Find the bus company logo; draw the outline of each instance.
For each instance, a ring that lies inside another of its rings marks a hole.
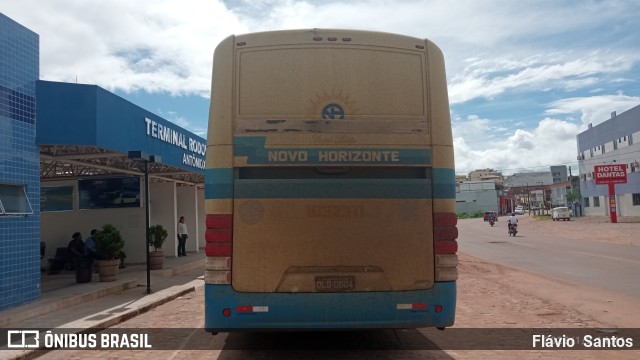
[[[39,348],[40,344],[39,339],[40,334],[38,330],[7,330],[7,348],[17,348],[21,349],[30,348]]]
[[[322,111],[322,116],[323,120],[325,120],[344,119],[345,112],[342,106],[338,104],[334,103],[330,103],[325,106]]]
[[[348,114],[355,114],[354,102],[349,95],[345,95],[340,91],[329,91],[323,90],[321,94],[316,94],[314,99],[310,101],[309,111],[313,114],[319,114],[324,121],[338,120],[346,118]]]

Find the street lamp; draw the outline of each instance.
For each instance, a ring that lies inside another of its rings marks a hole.
[[[128,158],[137,161],[142,161],[144,165],[145,187],[145,230],[146,240],[145,244],[146,262],[147,286],[145,293],[149,295],[152,291],[150,287],[150,260],[149,247],[151,243],[150,234],[150,220],[149,197],[149,187],[148,164],[160,161],[160,156],[151,155],[141,151],[128,151]]]

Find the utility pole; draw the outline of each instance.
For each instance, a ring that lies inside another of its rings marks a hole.
[[[579,216],[576,206],[578,202],[574,195],[573,187],[573,183],[572,170],[570,165],[569,168],[569,175],[570,187],[570,191],[572,199],[571,209],[575,218]]]
[[[569,166],[569,173],[570,189],[571,193],[573,193],[573,183],[571,166]]]
[[[529,185],[527,181],[527,204],[529,215],[531,215],[530,197]]]

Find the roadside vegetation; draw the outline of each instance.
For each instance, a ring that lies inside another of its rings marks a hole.
[[[481,211],[480,210],[470,213],[461,213],[457,214],[458,218],[461,219],[480,218],[482,218],[484,215],[484,211]]]
[[[552,220],[550,214],[546,214],[540,215],[534,214],[533,217],[534,219],[539,220]]]

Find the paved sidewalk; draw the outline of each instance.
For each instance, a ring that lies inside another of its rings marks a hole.
[[[100,282],[97,274],[93,274],[92,282],[78,284],[75,280],[75,271],[65,271],[51,276],[43,271],[41,285],[42,294],[40,299],[25,305],[0,312],[0,328],[9,329],[49,329],[57,328],[80,329],[105,328],[119,323],[192,291],[203,284],[205,253],[202,251],[198,253],[190,253],[185,257],[171,257],[165,258],[164,268],[160,270],[151,270],[150,294],[146,294],[146,264],[127,264],[126,269],[120,269],[117,280],[112,282]],[[35,350],[10,350],[0,348],[0,359],[17,359],[33,357]]]

